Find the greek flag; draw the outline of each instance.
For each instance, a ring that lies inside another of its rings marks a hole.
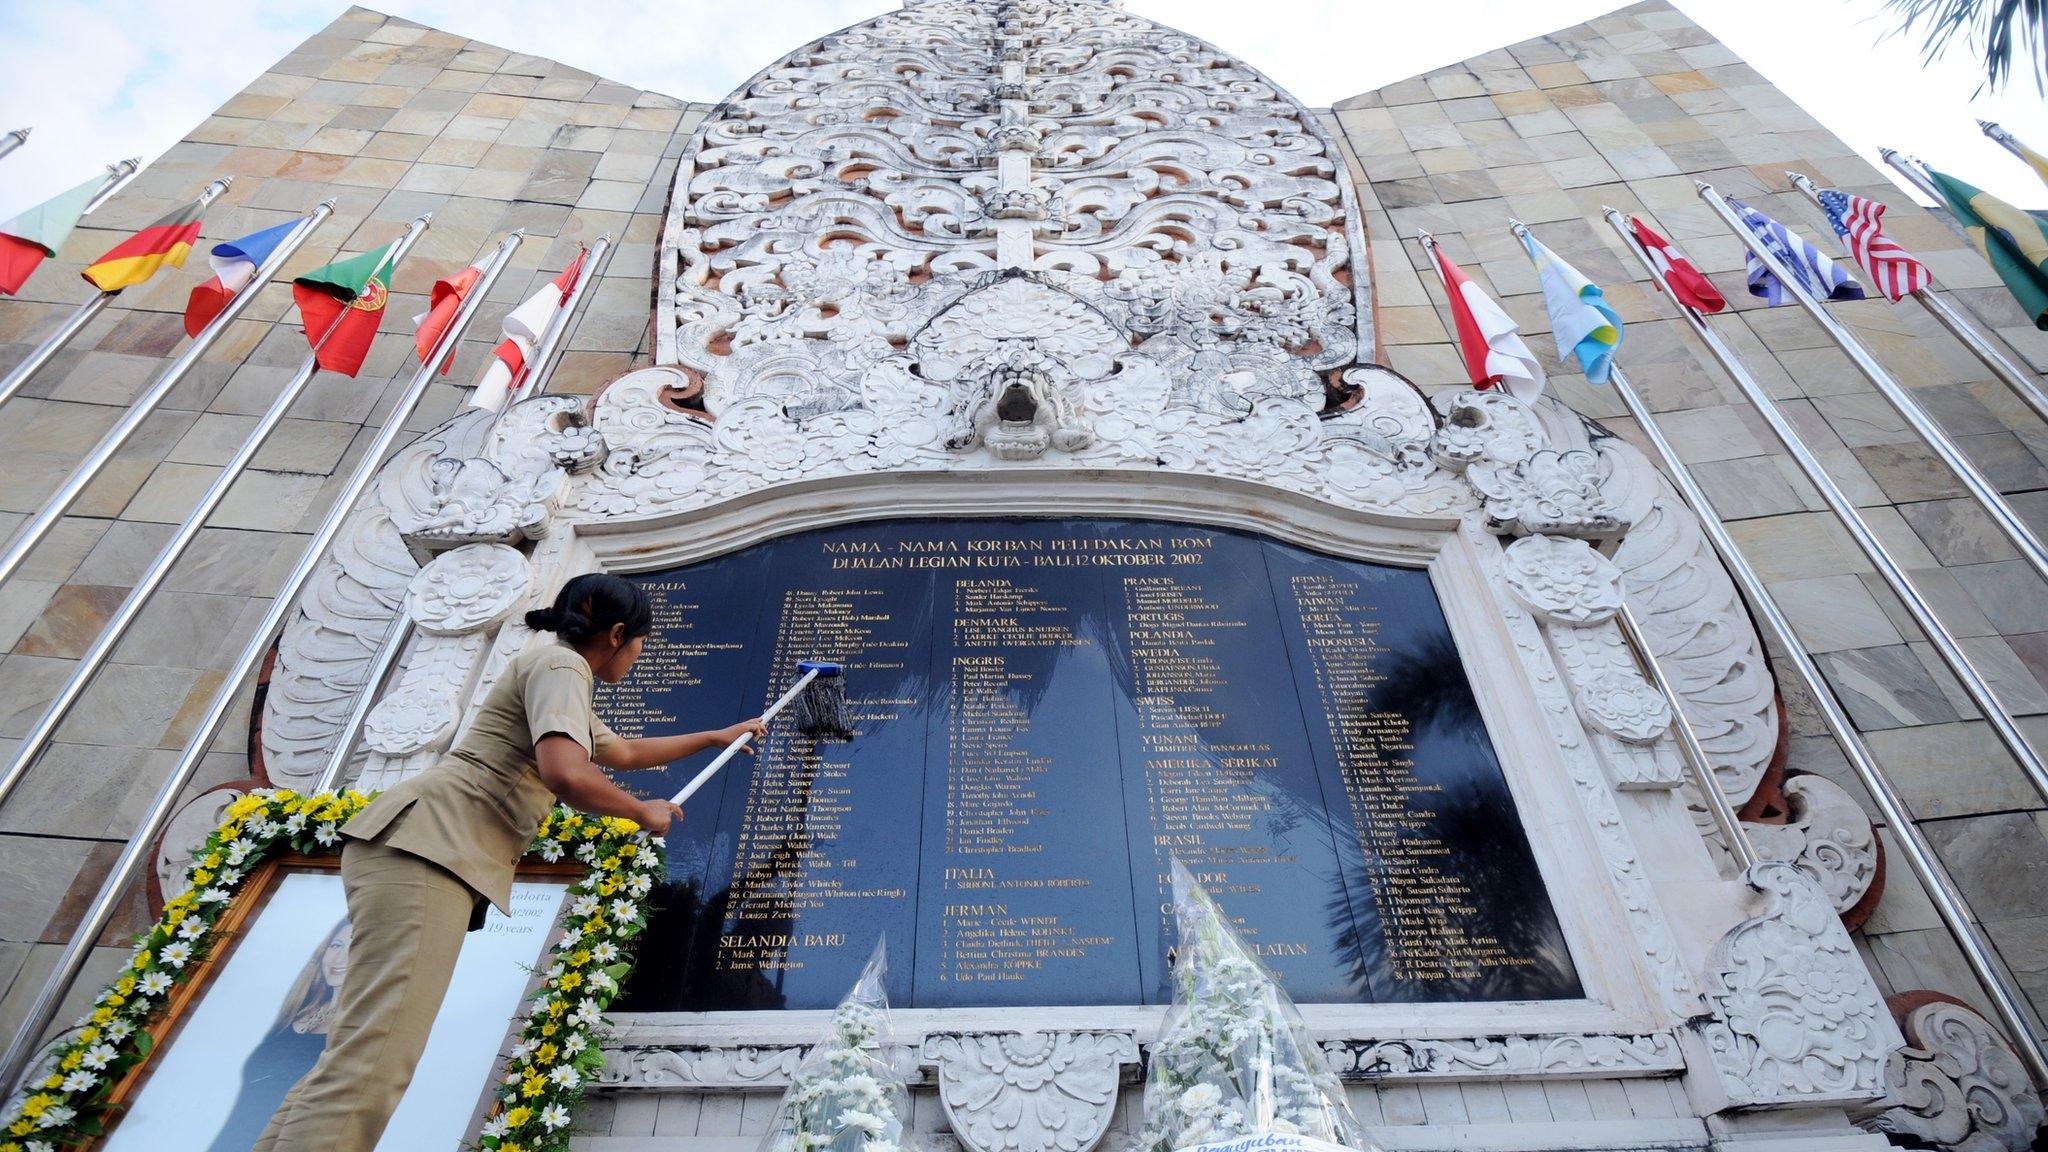
[[[1865,292],[1859,282],[1830,258],[1781,224],[1734,198],[1728,198],[1727,202],[1753,237],[1789,269],[1802,288],[1815,299],[1840,301],[1864,299]],[[1753,251],[1747,257],[1746,276],[1750,293],[1773,307],[1792,301],[1792,294]]]

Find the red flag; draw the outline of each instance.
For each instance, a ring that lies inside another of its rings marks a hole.
[[[567,307],[587,251],[579,251],[578,256],[550,284],[539,289],[504,318],[503,327],[504,338],[498,346],[470,398],[469,405],[499,412],[523,382],[530,358],[541,342],[548,328],[562,309]]]
[[[1630,223],[1633,234],[1649,256],[1660,278],[1678,301],[1697,312],[1716,313],[1726,308],[1726,301],[1709,280],[1666,240],[1650,229],[1638,218],[1631,216]]]
[[[416,327],[415,338],[416,355],[424,364],[452,324],[464,301],[479,280],[483,270],[480,264],[473,264],[452,277],[437,280],[431,288],[429,312],[415,318]],[[454,360],[452,355],[443,360],[440,372],[446,376]]]
[[[391,252],[397,246],[395,241],[375,251],[334,262],[295,279],[292,292],[300,310],[306,336],[322,368],[353,377],[359,371],[374,340],[388,296],[382,276],[388,276]]]
[[[1539,362],[1521,339],[1516,323],[1434,244],[1430,247],[1449,302],[1460,349],[1473,387],[1483,390],[1498,386],[1524,404],[1533,404],[1544,389],[1545,376]]]
[[[15,295],[47,254],[37,243],[0,233],[0,294]]]

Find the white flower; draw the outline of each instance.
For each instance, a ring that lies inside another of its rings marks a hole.
[[[544,1126],[551,1131],[567,1126],[572,1121],[569,1112],[563,1105],[557,1103],[546,1106],[539,1114],[539,1119]]]
[[[187,942],[179,941],[166,946],[162,952],[161,958],[164,963],[176,969],[181,969],[190,958],[192,953],[191,947]]]
[[[558,862],[562,855],[562,848],[559,842],[550,840],[543,843],[540,848],[539,853],[542,859],[547,862]]]
[[[117,1042],[124,1040],[134,1032],[134,1025],[129,1021],[122,1019],[118,1019],[105,1026],[103,1033],[110,1039]]]
[[[176,930],[179,937],[184,940],[195,940],[206,932],[207,927],[203,920],[196,916],[187,916],[181,921]]]
[[[566,970],[562,963],[558,962],[547,971],[546,978],[550,983],[559,980]]]
[[[578,860],[587,863],[594,863],[596,854],[596,847],[592,842],[586,841],[579,844],[576,848],[574,854]]]
[[[595,970],[589,973],[587,983],[593,990],[602,992],[615,990],[617,986],[615,981],[605,972],[601,970]]]
[[[573,1089],[579,1084],[580,1078],[574,1067],[568,1064],[558,1064],[548,1072],[548,1079],[561,1087]]]
[[[60,1105],[53,1105],[44,1111],[36,1120],[38,1127],[46,1129],[57,1128],[69,1123],[76,1115],[76,1111],[72,1108]]]
[[[303,830],[308,820],[308,815],[304,811],[294,814],[287,818],[283,825],[283,829],[288,833],[295,836]]]
[[[138,983],[138,988],[144,996],[153,997],[161,995],[173,987],[174,981],[169,974],[159,971],[153,971],[145,974]]]
[[[618,949],[612,942],[606,941],[598,944],[591,950],[593,959],[602,964],[607,964],[617,959],[619,955]]]
[[[243,872],[236,868],[229,868],[220,872],[217,877],[218,886],[225,889],[232,889],[243,879]]]
[[[522,1062],[530,1056],[537,1046],[535,1041],[531,1039],[522,1039],[512,1047],[509,1054],[510,1060],[514,1063]]]
[[[339,840],[338,828],[335,822],[329,821],[320,824],[317,828],[314,835],[317,842],[324,846],[330,846]]]
[[[619,899],[612,902],[610,907],[614,920],[622,924],[635,922],[638,912],[637,906],[629,900]]]
[[[264,840],[274,839],[279,830],[279,825],[267,817],[257,817],[250,822],[248,830],[257,837]]]
[[[229,844],[226,849],[225,856],[226,863],[231,866],[239,866],[256,849],[257,845],[246,838],[238,838]]]
[[[482,1128],[480,1135],[487,1137],[503,1137],[509,1130],[505,1115],[501,1113],[491,1118]]]
[[[601,902],[594,896],[586,895],[580,897],[571,904],[570,915],[579,918],[588,917],[598,912]]]
[[[102,1070],[117,1056],[117,1050],[109,1044],[94,1044],[81,1057],[82,1066],[95,1071]]]
[[[601,1022],[602,1018],[601,1008],[593,998],[586,997],[580,1001],[577,1008],[571,1017],[575,1022],[588,1026],[593,1026]]]
[[[651,889],[653,881],[649,875],[642,873],[633,875],[626,883],[626,888],[630,895],[636,899],[645,898]]]
[[[99,1081],[99,1077],[91,1072],[81,1069],[71,1073],[63,1079],[59,1089],[67,1093],[76,1093],[86,1091],[92,1087]]]
[[[25,1152],[56,1152],[56,1146],[50,1142],[39,1140],[29,1140],[24,1143]]]
[[[201,891],[198,898],[201,903],[223,903],[232,900],[231,893],[221,887],[211,887]]]
[[[587,1045],[586,1037],[581,1032],[575,1032],[566,1037],[561,1046],[563,1053],[568,1056],[573,1056],[584,1050]]]
[[[836,1122],[842,1129],[851,1128],[858,1129],[872,1135],[880,1135],[887,1129],[887,1121],[882,1117],[865,1111],[849,1110],[840,1114]]]

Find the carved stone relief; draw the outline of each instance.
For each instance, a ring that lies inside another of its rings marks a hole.
[[[1864,1128],[1952,1152],[2029,1152],[2048,1117],[2041,1097],[2033,1088],[2026,1069],[2005,1038],[1987,1020],[1965,1006],[1946,999],[1936,999],[1913,1008],[1901,1018],[1907,1045],[1892,1054],[1885,1071],[1886,1094],[1860,1123]]]
[[[1791,808],[1789,821],[1782,825],[1747,823],[1748,836],[1761,856],[1793,864],[1815,881],[1828,896],[1838,913],[1846,913],[1862,901],[1879,875],[1878,840],[1870,819],[1853,797],[1826,777],[1802,774],[1785,781],[1782,791]]]
[[[1798,867],[1767,860],[1749,869],[1748,882],[1759,898],[1757,912],[1725,935],[1711,951],[1708,999],[1714,1014],[1699,1026],[1718,1068],[1724,1093],[1733,1107],[1870,1101],[1884,1094],[1886,1057],[1901,1043],[1899,1032],[1826,893]]]
[[[970,1152],[1085,1152],[1101,1138],[1114,1116],[1123,1066],[1138,1063],[1138,1048],[1129,1034],[1113,1032],[1043,1032],[1025,1033],[940,1034],[926,1037],[921,1048],[922,1061],[935,1066],[939,1096],[952,1130]]]

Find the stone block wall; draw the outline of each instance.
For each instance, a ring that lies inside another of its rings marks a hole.
[[[2034,330],[1986,265],[1942,217],[1926,211],[1721,44],[1663,0],[1652,1],[1335,104],[1329,124],[1350,154],[1367,217],[1384,361],[1430,391],[1466,385],[1439,282],[1415,235],[1424,229],[1517,320],[1565,403],[1648,449],[1617,398],[1557,362],[1535,273],[1507,222],[1514,217],[1604,289],[1628,328],[1620,360],[1907,799],[2036,1007],[2048,1003],[2048,811],[1912,622],[1771,434],[1600,217],[1603,205],[1641,215],[1717,282],[1732,310],[1710,319],[1853,498],[2041,749],[2048,742],[2048,591],[1942,465],[1820,329],[1796,305],[1772,309],[1743,291],[1744,246],[1696,195],[1696,178],[1748,202],[1838,255],[1823,214],[1786,180],[1787,170],[1888,203],[1887,232],[1926,260],[1945,292],[2005,341],[2015,361],[2048,369],[2048,335]],[[2048,429],[1915,302],[1893,304],[1875,296],[1833,311],[1918,399],[2039,532],[2048,533]],[[1929,988],[1979,1001],[1974,980],[1895,849],[1883,899],[1860,936],[1870,967],[1886,991]],[[1825,774],[1875,810],[1818,718],[1779,668],[1791,725],[1789,771]]]
[[[94,257],[224,173],[235,180],[206,213],[203,241],[187,264],[125,293],[0,412],[0,451],[11,481],[0,494],[0,535],[22,523],[184,344],[181,315],[187,291],[205,277],[205,247],[303,214],[333,196],[336,211],[145,425],[0,596],[0,746],[11,750],[137,578],[307,353],[289,290],[289,277],[392,240],[415,215],[431,211],[433,223],[396,274],[380,337],[356,379],[323,373],[256,459],[0,817],[0,1029],[12,1029],[241,647],[416,367],[409,334],[433,281],[478,258],[514,227],[527,234],[444,376],[407,423],[422,432],[455,413],[497,339],[502,315],[606,231],[614,245],[550,387],[584,393],[650,358],[651,281],[662,211],[681,150],[706,110],[526,55],[355,8],[271,67],[98,210],[0,311],[0,366],[14,365],[92,291],[76,273]],[[248,690],[191,790],[249,775]],[[139,894],[114,926],[74,997],[92,995],[144,916]]]

